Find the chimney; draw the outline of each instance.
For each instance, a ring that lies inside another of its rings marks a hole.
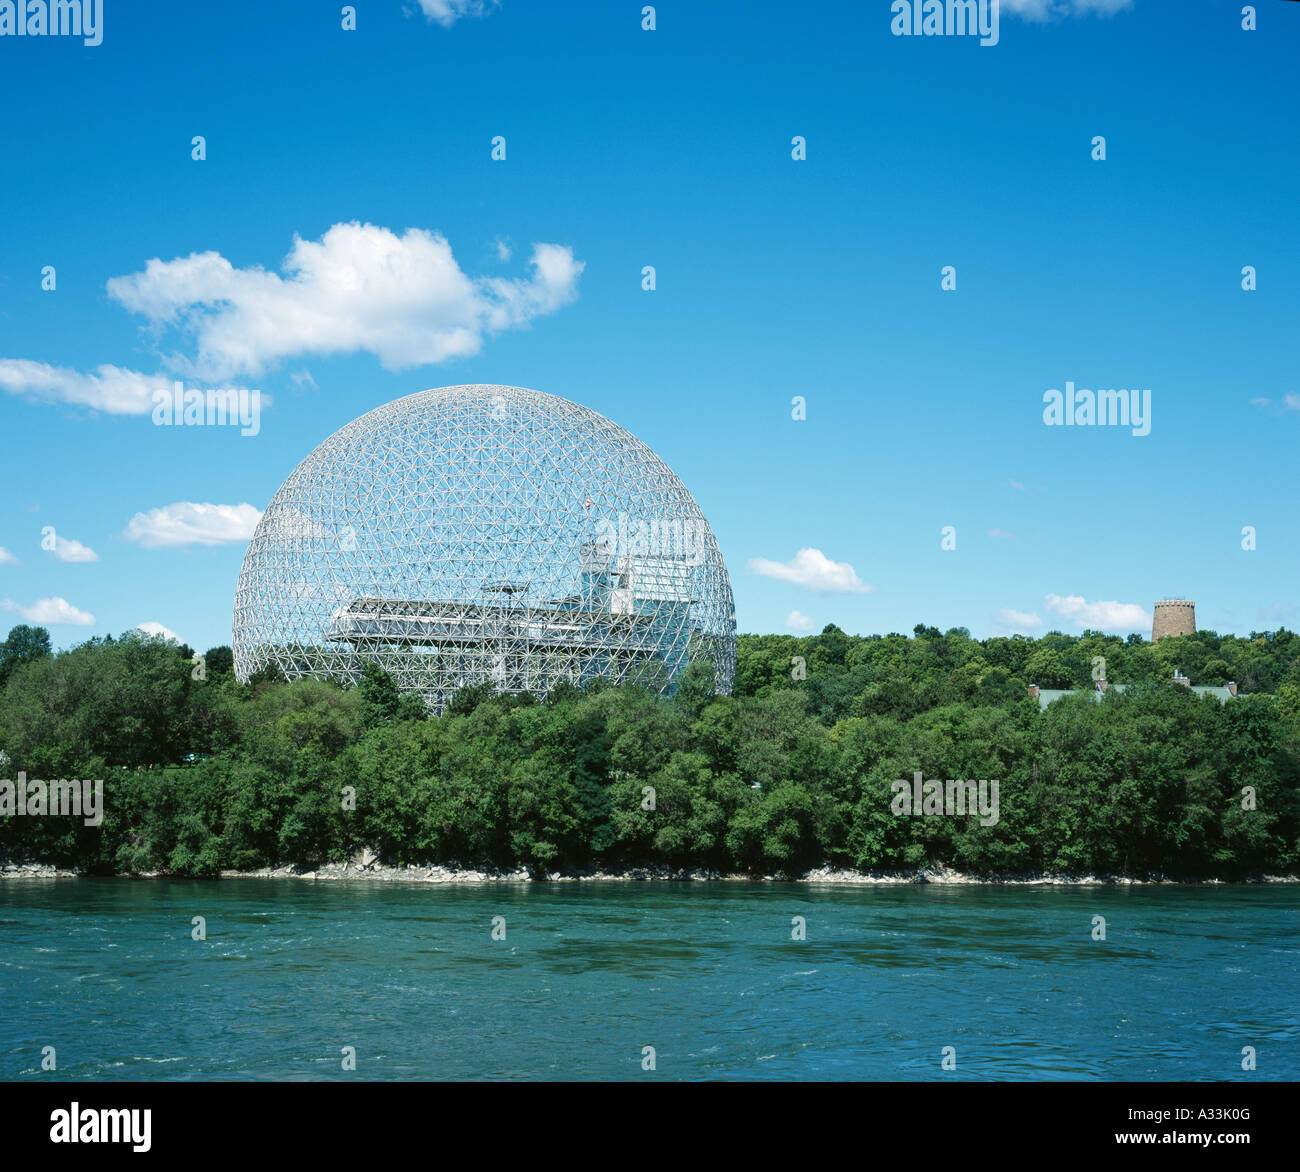
[[[1039,699],[1040,691],[1038,684],[1030,684],[1027,689],[1028,697],[1035,700]]]
[[[1226,686],[1230,696],[1235,697],[1237,696],[1237,691],[1238,687],[1236,681],[1228,681]]]

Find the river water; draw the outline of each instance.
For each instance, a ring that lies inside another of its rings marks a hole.
[[[0,1079],[449,1079],[1292,1080],[1300,1078],[1300,889],[1289,886],[1156,887],[842,886],[733,882],[432,885],[251,880],[12,880],[0,882]],[[57,1073],[41,1071],[43,1048],[53,1046]],[[1254,1047],[1257,1070],[1243,1071],[1243,1047]],[[1095,916],[1105,917],[1105,940],[1093,940]],[[206,940],[192,939],[197,915],[205,920]]]

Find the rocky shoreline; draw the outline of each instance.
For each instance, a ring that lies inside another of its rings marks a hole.
[[[222,880],[255,879],[443,884],[519,882],[796,882],[811,885],[933,884],[938,885],[1073,886],[1212,885],[1300,883],[1300,875],[1264,875],[1229,881],[1224,879],[1176,880],[1159,875],[1129,876],[1050,874],[1022,875],[980,875],[958,872],[942,867],[890,872],[862,872],[824,866],[793,875],[780,872],[763,875],[724,872],[705,868],[674,868],[666,866],[635,866],[613,871],[585,870],[532,874],[524,868],[508,871],[454,864],[395,867],[381,864],[369,851],[352,860],[309,869],[287,865],[248,871],[221,871]],[[0,863],[0,879],[85,878],[84,871],[59,868],[49,863]],[[148,879],[173,877],[159,871],[117,877]]]

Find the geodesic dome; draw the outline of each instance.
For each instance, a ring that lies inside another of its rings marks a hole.
[[[692,659],[711,660],[719,693],[730,693],[736,657],[734,606],[728,575],[714,535],[690,493],[666,464],[631,434],[592,410],[551,395],[515,387],[476,385],[425,390],[374,409],[330,436],[293,471],[264,512],[245,554],[235,598],[233,642],[236,676],[242,681],[269,665],[286,675],[356,680],[365,661],[373,660],[440,712],[457,689],[490,681],[502,690],[544,695],[561,679],[580,685],[599,675],[620,683],[633,678],[665,693]]]

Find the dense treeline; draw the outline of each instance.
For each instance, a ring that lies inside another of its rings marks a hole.
[[[437,718],[373,666],[352,689],[312,680],[235,682],[229,648],[212,648],[196,674],[190,650],[133,632],[52,654],[45,631],[19,626],[0,647],[0,778],[105,779],[104,819],[97,828],[70,817],[0,817],[0,856],[82,865],[100,873],[158,871],[199,876],[277,864],[340,861],[369,846],[390,863],[456,862],[547,870],[654,863],[793,873],[820,863],[891,871],[940,862],[978,873],[1093,872],[1235,877],[1300,867],[1300,638],[1288,631],[1221,638],[1210,632],[1152,644],[1095,634],[975,640],[963,629],[916,628],[912,636],[852,637],[832,626],[815,636],[743,636],[733,697],[713,697],[708,668],[689,669],[674,697],[662,700],[635,686],[562,687],[544,702],[468,688]],[[928,778],[999,779],[1000,818],[986,827],[975,817],[899,817],[891,811],[891,783],[919,771]],[[1175,666],[1197,682],[1237,681],[1242,695],[1225,705],[1169,683]],[[1025,684],[1090,689],[1039,711]],[[1107,679],[1131,685],[1096,702],[1090,693],[1095,656],[1105,657]]]

